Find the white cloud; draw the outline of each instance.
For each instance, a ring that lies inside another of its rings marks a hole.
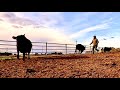
[[[43,42],[54,43],[69,44],[75,44],[75,42],[74,42],[67,37],[67,35],[65,35],[62,31],[61,33],[61,29],[57,28],[55,28],[45,27],[47,28],[43,27],[35,28],[31,25],[32,26],[23,26],[23,28],[15,28],[15,27],[19,27],[19,25],[15,24],[12,24],[6,21],[4,22],[0,22],[0,36],[1,40],[9,40],[14,41],[12,38],[12,36],[16,36],[18,35],[25,34],[25,36],[33,42]],[[9,46],[1,46],[0,44],[0,47],[9,48]],[[57,47],[53,47],[55,50],[56,48]],[[60,50],[62,53],[63,51],[64,50]],[[13,25],[15,26],[14,28]],[[42,45],[41,43],[40,45]],[[13,48],[15,48],[14,46]],[[34,46],[33,48],[35,48]],[[60,47],[57,48],[58,49]],[[56,50],[58,51],[59,51],[59,50]]]
[[[42,28],[44,27],[37,28],[33,28],[33,26],[25,26],[22,28],[14,28],[12,25],[12,24],[5,22],[0,22],[0,35],[1,39],[13,40],[12,39],[11,37],[14,35],[14,36],[22,34],[26,34],[26,38],[27,37],[34,41],[35,40],[43,41],[44,40],[48,40],[48,42],[52,42],[65,43],[73,43],[67,36],[58,29],[56,28],[57,29],[53,28]]]
[[[87,20],[88,22],[88,18],[92,16],[93,15],[97,14],[97,12],[83,12],[85,13],[81,12],[79,13],[77,13],[74,17],[72,22],[70,22],[71,24],[70,25],[72,26]]]
[[[22,18],[24,17],[24,19],[31,20],[32,20],[38,24],[44,26],[45,27],[49,27],[54,26],[55,28],[55,25],[63,22],[64,21],[63,14],[62,12],[29,12],[25,13],[15,12],[14,14],[19,17]]]
[[[102,30],[108,28],[110,26],[106,23],[102,24],[101,24],[94,26],[89,27],[84,29],[72,34],[71,36],[70,34],[70,38],[76,38],[84,36],[86,33],[93,31]]]
[[[62,16],[62,13],[56,12],[52,13],[46,12],[45,13],[41,12],[36,14],[40,17],[36,17],[41,19],[37,21],[42,21],[38,23],[45,22],[41,25],[42,24],[34,25],[34,21],[33,21],[29,18],[31,18],[30,16],[32,15],[24,15],[29,13],[22,13],[14,12],[16,13],[10,12],[11,13],[5,12],[6,13],[2,12],[1,11],[0,15],[3,20],[4,18],[4,22],[1,21],[0,24],[0,36],[2,40],[13,40],[12,37],[12,36],[16,36],[22,34],[26,34],[26,37],[33,41],[41,41],[48,42],[61,43],[65,44],[63,43],[75,43],[66,36],[68,35],[65,35],[63,31],[65,30],[61,30],[61,28],[54,27],[54,28],[49,26],[51,26],[61,22],[64,20]],[[28,25],[25,25],[26,24]],[[32,25],[29,25],[30,24]]]
[[[22,18],[15,15],[14,13],[10,12],[6,12],[2,13],[1,11],[0,16],[3,20],[8,22],[12,24],[16,24],[24,26],[29,25],[35,25],[38,24],[34,21],[30,19],[24,18],[25,17]]]
[[[108,19],[103,21],[102,23],[109,23],[114,19],[112,17]]]

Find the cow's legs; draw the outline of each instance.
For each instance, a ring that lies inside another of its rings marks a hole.
[[[98,51],[97,46],[96,44],[95,49],[98,53],[99,49]]]
[[[23,53],[23,62],[25,59],[25,53]]]
[[[93,45],[92,52],[94,54],[95,45],[94,47]]]
[[[77,53],[77,49],[75,49],[75,53]]]
[[[17,59],[19,59],[19,50],[17,50]]]
[[[30,59],[30,53],[28,53],[28,59]]]
[[[83,51],[84,50],[81,50],[81,54]]]

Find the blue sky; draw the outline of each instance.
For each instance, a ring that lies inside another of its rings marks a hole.
[[[100,43],[99,44],[100,47],[106,46],[115,47],[120,47],[120,41],[119,43],[120,37],[120,29],[119,31],[120,25],[120,12],[0,12],[0,36],[1,40],[14,40],[10,37],[15,36],[22,34],[26,34],[26,37],[33,41],[41,41],[50,42],[67,43],[73,43],[75,44],[77,39],[77,42],[82,44],[85,45],[89,45],[93,37],[93,35],[96,35],[99,40]],[[115,38],[110,38],[113,37]],[[103,39],[105,38],[106,40]]]

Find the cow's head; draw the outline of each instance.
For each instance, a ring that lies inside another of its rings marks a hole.
[[[25,33],[24,35],[19,35],[16,37],[14,36],[11,38],[15,39],[22,38],[20,37],[25,37]]]
[[[11,38],[15,39],[18,38],[14,36]]]
[[[84,51],[86,49],[86,45],[84,45]]]

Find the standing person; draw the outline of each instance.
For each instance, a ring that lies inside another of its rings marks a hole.
[[[98,40],[95,35],[94,37],[93,35],[93,39],[91,43],[90,44],[90,45],[93,44],[92,52],[94,55],[94,49],[98,52],[100,50],[97,49],[99,41]]]

